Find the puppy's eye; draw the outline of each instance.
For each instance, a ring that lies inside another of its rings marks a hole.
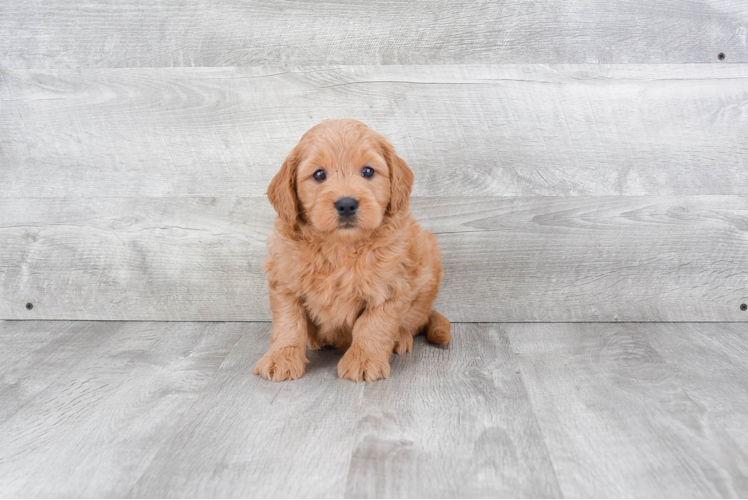
[[[373,168],[367,166],[362,169],[362,176],[366,178],[371,178],[374,174],[375,172]]]
[[[321,182],[325,180],[326,178],[326,174],[324,170],[321,169],[314,172],[313,177],[316,181]]]

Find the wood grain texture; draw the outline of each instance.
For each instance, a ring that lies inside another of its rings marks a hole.
[[[0,425],[0,497],[119,497],[131,488],[173,431],[174,422],[193,404],[199,389],[208,383],[232,347],[246,331],[257,331],[257,326],[202,323],[104,323],[93,323],[89,328],[99,330],[100,341],[81,346],[71,341],[69,348],[80,349],[81,354],[53,365],[46,361],[28,367],[16,376],[21,380],[36,379],[44,372],[54,376],[52,383],[28,401],[10,399],[19,409]],[[11,347],[14,338],[5,334],[19,323],[4,325],[0,338],[4,350]],[[35,352],[17,354],[20,359],[36,357]],[[47,328],[48,335],[54,336],[52,328]]]
[[[418,338],[413,353],[393,359],[392,379],[372,384],[356,384],[336,378],[336,364],[342,354],[334,350],[311,352],[306,376],[296,381],[276,385],[251,374],[251,366],[267,348],[269,324],[111,323],[93,323],[112,330],[107,343],[85,349],[87,362],[60,367],[60,380],[0,428],[4,441],[0,454],[1,496],[254,497],[332,497],[423,496],[440,492],[442,496],[559,496],[558,486],[506,337],[476,325],[455,325],[453,345],[448,349],[433,346]],[[207,370],[206,353],[190,347],[199,338],[203,343],[208,333],[216,334],[213,342],[224,347],[210,355],[211,377],[192,374],[205,383],[181,387],[186,362]],[[160,409],[175,407],[167,421]],[[3,333],[18,327],[20,323],[9,323]],[[178,400],[194,400],[188,408]]]
[[[267,347],[270,325],[247,323],[30,322],[0,322],[0,356],[13,362],[0,364],[0,379],[34,380],[45,372],[51,382],[0,424],[0,497],[431,497],[745,497],[748,489],[745,435],[748,336],[743,324],[455,324],[453,341],[447,349],[417,339],[412,353],[392,358],[392,378],[365,385],[337,379],[335,367],[342,354],[334,350],[310,352],[307,374],[297,381],[274,384],[251,374],[251,367]],[[101,342],[80,342],[97,331]],[[17,391],[5,403],[25,394]]]
[[[306,130],[325,118],[357,117],[390,139],[416,173],[415,196],[615,195],[745,194],[748,190],[748,65],[727,65],[587,65],[368,66],[325,68],[194,68],[47,70],[0,70],[0,197],[199,196],[261,196],[291,149]]]
[[[647,341],[663,360],[671,366],[684,391],[693,402],[705,409],[702,413],[705,427],[722,431],[729,437],[739,450],[743,450],[742,458],[736,458],[730,471],[734,473],[734,490],[745,496],[748,489],[748,463],[745,453],[748,448],[748,428],[745,424],[748,417],[748,393],[745,389],[748,371],[745,361],[748,357],[748,324],[725,324],[715,328],[711,325],[693,324],[680,328],[676,325],[649,325],[641,329]]]
[[[48,322],[31,321],[22,323],[10,322],[0,322],[0,364],[2,371],[0,378],[0,423],[4,422],[14,415],[17,411],[65,374],[67,370],[85,361],[92,351],[117,331],[118,325],[87,322]]]
[[[509,336],[564,497],[744,497],[747,493],[748,454],[742,442],[735,440],[719,417],[726,413],[745,422],[745,407],[732,401],[730,376],[739,373],[741,378],[736,384],[746,385],[746,357],[720,355],[720,363],[729,360],[731,368],[712,368],[713,353],[704,353],[699,344],[718,344],[725,333],[736,343],[740,352],[746,352],[745,328],[737,325],[703,324],[694,325],[628,324],[514,324],[495,327]],[[695,377],[683,377],[680,371],[711,374],[714,391],[710,398],[698,400],[691,397]],[[654,335],[679,351],[664,359],[648,340]]]
[[[437,347],[420,338],[415,341],[414,352],[392,358],[392,377],[381,383],[366,384],[355,433],[356,441],[346,483],[346,498],[536,498],[559,497],[561,493],[510,345],[506,336],[483,325],[454,324],[453,339],[447,348]]]
[[[288,2],[223,0],[219,2],[158,0],[146,3],[135,0],[124,0],[114,4],[101,0],[85,2],[3,0],[0,4],[0,60],[15,67],[242,66],[247,65],[513,63],[654,63],[713,62],[719,52],[725,52],[731,61],[748,62],[748,12],[742,0],[711,0],[668,2],[594,0],[585,2],[459,0],[393,2],[384,0],[366,1],[292,1]]]
[[[442,247],[445,278],[435,307],[454,321],[748,321],[748,314],[738,307],[748,301],[748,198],[736,196],[615,197],[417,198],[412,201],[412,212],[425,228],[436,233]],[[21,319],[196,320],[270,320],[263,265],[274,213],[265,198],[223,198],[0,199],[0,318]],[[28,301],[35,305],[31,312],[24,307]]]
[[[273,383],[251,374],[252,367],[267,349],[271,326],[267,324],[242,337],[221,366],[219,373],[204,390],[201,397],[175,425],[171,436],[126,496],[135,498],[156,497],[279,497],[340,498],[343,494],[364,386],[337,378],[336,365],[342,354],[333,350],[308,352],[310,363],[303,379],[282,383]]]
[[[0,199],[1,236],[0,255],[1,318],[38,319],[73,319],[80,315],[109,320],[269,320],[268,290],[263,265],[267,253],[266,242],[273,225],[274,213],[266,199],[230,198],[142,198],[42,199]],[[30,312],[24,307],[28,301],[35,306]]]

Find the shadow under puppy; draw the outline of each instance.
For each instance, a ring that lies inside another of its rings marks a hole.
[[[412,349],[413,337],[425,329],[428,341],[446,345],[450,340],[450,322],[432,308],[443,275],[439,248],[435,237],[420,227],[409,213],[409,202],[414,176],[407,164],[397,155],[389,141],[357,120],[326,120],[305,133],[270,184],[267,194],[277,214],[274,230],[268,241],[269,257],[264,267],[268,278],[273,322],[269,349],[255,366],[254,373],[272,381],[297,379],[303,375],[307,363],[306,348],[319,349],[325,346],[347,349],[338,366],[338,376],[358,382],[387,378],[390,373],[389,359],[392,353],[402,354]]]

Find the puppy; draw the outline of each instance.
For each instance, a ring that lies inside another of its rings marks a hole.
[[[269,257],[264,267],[269,281],[270,303],[273,321],[269,350],[255,365],[254,373],[272,381],[292,380],[303,376],[307,362],[306,347],[317,349],[328,346],[347,350],[338,364],[338,376],[356,382],[376,380],[390,376],[389,359],[392,353],[402,354],[412,349],[413,337],[425,329],[428,341],[446,345],[450,340],[450,322],[432,308],[443,275],[437,239],[418,225],[409,213],[409,202],[414,176],[407,164],[397,156],[391,143],[358,120],[327,120],[308,130],[291,152],[269,186],[267,195],[277,214],[274,230],[268,241]]]

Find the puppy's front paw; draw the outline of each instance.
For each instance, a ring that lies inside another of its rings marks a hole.
[[[351,380],[355,382],[360,382],[364,381],[371,382],[383,378],[388,378],[390,374],[390,368],[388,356],[375,356],[355,347],[351,347],[344,355],[338,365],[338,377]]]
[[[304,375],[305,365],[308,362],[303,351],[295,347],[286,347],[276,351],[268,351],[257,363],[254,368],[253,373],[274,382],[297,379]]]

